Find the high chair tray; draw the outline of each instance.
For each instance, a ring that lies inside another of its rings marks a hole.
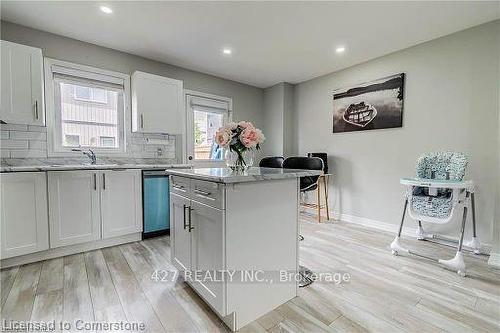
[[[434,188],[462,189],[473,189],[473,182],[469,180],[465,181],[443,180],[439,180],[419,178],[401,178],[400,183],[404,185],[423,187]]]

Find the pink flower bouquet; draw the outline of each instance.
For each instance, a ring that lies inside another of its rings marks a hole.
[[[251,122],[241,121],[239,123],[231,122],[224,126],[218,129],[215,135],[215,140],[218,145],[226,149],[228,153],[235,153],[237,157],[230,167],[234,169],[245,169],[251,165],[245,160],[245,155],[254,150],[258,150],[265,139],[264,135],[260,129],[255,128]]]

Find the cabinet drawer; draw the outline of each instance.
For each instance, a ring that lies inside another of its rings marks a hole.
[[[189,178],[174,176],[170,176],[170,191],[173,193],[189,198],[190,194],[190,180]]]
[[[219,209],[224,209],[223,205],[224,201],[224,185],[218,183],[206,181],[198,180],[192,180],[191,185],[191,199]]]

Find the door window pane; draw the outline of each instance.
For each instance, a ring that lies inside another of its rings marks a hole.
[[[224,117],[222,113],[197,110],[195,108],[194,113],[194,160],[223,160],[224,156],[223,149],[216,144],[214,139],[216,131],[224,124]]]

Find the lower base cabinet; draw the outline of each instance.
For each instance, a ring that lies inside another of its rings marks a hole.
[[[198,272],[208,272],[213,279],[209,278],[204,278],[192,285],[204,299],[220,314],[224,314],[224,285],[220,282],[222,277],[220,273],[224,268],[223,248],[224,244],[224,211],[192,200],[191,207],[191,224],[192,228],[191,255],[191,269]]]
[[[170,221],[173,233],[172,238],[176,242],[173,246],[173,252],[174,254],[172,258],[174,265],[182,271],[186,271],[190,269],[191,265],[191,234],[189,230],[189,226],[187,221],[189,214],[188,210],[190,205],[190,199],[171,193],[170,198]]]
[[[143,231],[142,210],[142,177],[141,170],[113,170],[111,171],[102,171],[100,175],[102,182],[100,194],[101,217],[102,225],[102,239],[115,237]]]
[[[224,211],[193,200],[171,193],[171,219],[174,234],[173,259],[174,263],[180,270],[214,275],[213,273],[223,271],[223,247],[224,241],[223,237]],[[213,281],[195,276],[191,276],[191,285],[220,315],[224,315],[224,305],[223,284],[214,277]]]
[[[1,201],[1,259],[9,258],[45,250],[49,248],[49,244],[47,211],[46,172],[27,172],[25,173],[6,173],[0,175]]]
[[[125,170],[81,171],[60,171],[48,172],[49,215],[51,248],[77,244],[102,239],[120,236],[142,231],[142,201],[141,170]]]
[[[32,258],[43,259],[45,255],[54,256],[52,249],[58,249],[57,253],[67,253],[73,250],[78,251],[89,246],[98,246],[96,240],[101,244],[114,244],[132,239],[142,231],[142,171],[138,169],[116,169],[112,170],[88,170],[0,173],[1,202],[0,213],[0,259],[7,259],[8,264],[21,260],[22,263],[37,261]],[[71,245],[83,244],[72,248]]]
[[[171,191],[170,197],[172,261],[191,288],[210,306],[231,330],[235,331],[297,296],[297,282],[294,278],[298,269],[298,198],[299,180],[294,178],[226,184],[175,175],[170,175]],[[281,280],[282,272],[291,278]]]
[[[97,240],[100,238],[100,212],[98,180],[96,171],[79,171],[60,171],[48,172],[49,222],[50,220],[50,247],[53,248]]]

